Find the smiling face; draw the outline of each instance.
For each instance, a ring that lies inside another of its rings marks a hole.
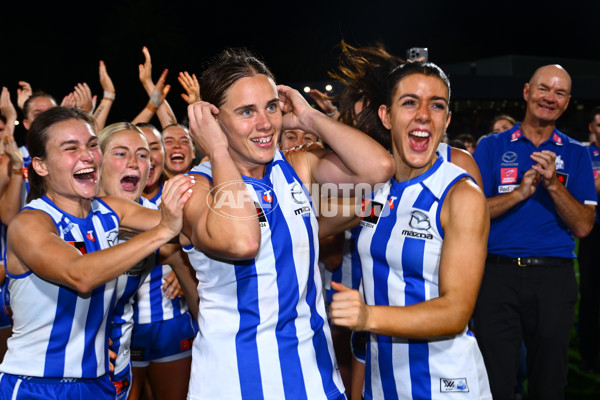
[[[35,119],[39,114],[57,105],[52,98],[45,96],[39,96],[30,100],[28,107],[27,114],[23,121],[24,127],[28,130]]]
[[[35,157],[32,161],[33,166],[38,174],[46,180],[46,193],[59,207],[64,200],[73,201],[71,200],[90,199],[97,195],[99,187],[100,171],[102,160],[102,154],[98,144],[98,140],[90,125],[80,120],[70,119],[55,124],[48,129],[48,140],[46,144],[46,157],[42,159]]]
[[[419,73],[413,73],[401,79],[397,84],[394,91],[390,108],[384,105],[380,107],[379,114],[384,126],[391,131],[393,151],[397,164],[397,180],[409,179],[426,171],[434,162],[437,148],[450,121],[448,98],[449,94],[447,86],[440,78]]]
[[[261,73],[253,76],[241,78],[228,88],[225,101],[218,115],[218,119],[229,142],[229,150],[232,157],[242,174],[255,177],[262,177],[266,163],[270,162],[274,156],[282,126],[282,113],[280,109],[277,90],[274,81]]]
[[[150,151],[150,168],[146,185],[148,187],[153,187],[160,183],[161,176],[164,170],[165,158],[165,154],[160,133],[156,130],[150,127],[141,127],[141,129],[147,139]]]
[[[150,167],[150,152],[147,141],[144,136],[138,132],[131,130],[124,130],[113,134],[105,148],[102,166],[101,193],[107,195],[124,197],[134,201],[138,200],[146,184]]]
[[[524,98],[527,103],[527,111],[526,120],[534,119],[542,123],[554,124],[566,109],[570,99],[571,81],[570,77],[566,71],[560,67],[555,65],[548,65],[540,68],[535,72],[530,81],[525,85],[523,93]]]
[[[194,149],[191,138],[187,130],[182,127],[177,125],[167,127],[163,132],[162,131],[165,155],[165,162],[164,167],[165,171],[169,177],[179,174],[187,173],[191,169],[194,158]]]

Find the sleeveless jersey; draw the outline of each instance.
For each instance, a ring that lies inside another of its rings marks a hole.
[[[115,280],[98,287],[90,293],[79,293],[69,288],[52,283],[38,276],[30,270],[22,275],[10,275],[9,285],[13,315],[13,334],[8,340],[8,350],[0,367],[1,372],[17,375],[51,378],[97,378],[109,372],[108,355],[108,331],[114,299]],[[97,197],[92,200],[90,213],[83,220],[61,211],[49,198],[45,196],[28,203],[25,208],[44,211],[53,219],[60,237],[84,253],[89,253],[107,248],[117,242],[119,219],[116,213]]]
[[[439,217],[447,191],[459,180],[468,176],[465,171],[439,157],[432,167],[421,175],[405,182],[398,182],[393,179],[385,186],[363,202],[364,215],[361,219],[357,247],[361,261],[365,302],[370,305],[407,306],[439,297],[439,263],[444,235]],[[451,337],[417,340],[371,334],[367,346],[367,356],[364,395],[365,400],[384,398],[389,399],[409,398],[430,399],[468,399],[491,398],[486,372],[476,340],[465,327],[462,333]]]
[[[266,165],[265,176],[261,179],[242,177],[256,205],[261,232],[261,245],[256,258],[244,261],[229,261],[212,258],[190,246],[184,249],[188,254],[198,279],[199,307],[199,332],[193,344],[192,367],[188,399],[345,399],[344,389],[338,370],[326,317],[318,265],[318,227],[310,197],[291,166],[278,150],[273,160]],[[191,172],[211,177],[210,162],[194,167]]]
[[[157,264],[145,278],[137,292],[134,304],[134,320],[135,324],[147,324],[157,322],[174,318],[183,314],[189,309],[184,297],[170,299],[163,294],[165,293],[162,289],[163,281],[172,271],[171,267],[167,264],[163,265]],[[151,200],[144,198],[145,202],[152,204],[158,209],[161,201],[162,186],[158,194]]]
[[[128,271],[117,278],[115,296],[115,307],[113,313],[110,335],[113,344],[110,348],[118,355],[114,363],[114,371],[112,375],[117,376],[127,369],[130,365],[130,350],[131,338],[134,321],[133,317],[134,311],[134,302],[136,293],[150,271],[156,265],[157,259],[157,252],[142,260]],[[138,203],[147,208],[154,209],[158,209],[158,207],[145,198],[141,197]],[[119,244],[125,241],[119,238]]]

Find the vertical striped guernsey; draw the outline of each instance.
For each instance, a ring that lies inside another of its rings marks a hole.
[[[0,367],[0,371],[11,374],[38,377],[96,378],[108,373],[108,324],[114,304],[115,279],[85,295],[70,289],[44,280],[31,271],[20,275],[10,275],[9,287],[13,312],[13,335],[8,341],[8,350]],[[28,203],[25,208],[40,210],[46,213],[53,219],[60,237],[85,253],[89,253],[107,248],[116,243],[119,223],[118,215],[100,199],[93,199],[89,215],[83,219],[77,218],[62,211],[46,196]]]
[[[357,241],[357,247],[360,257],[365,300],[368,305],[407,306],[439,297],[439,265],[444,235],[440,220],[442,205],[450,188],[459,180],[468,176],[463,170],[439,158],[434,165],[425,173],[408,181],[398,182],[392,179],[389,183],[364,202],[365,215],[361,219],[361,229]],[[455,336],[425,340],[416,340],[371,334],[367,349],[366,371],[364,391],[364,400],[379,399],[471,399],[490,398],[486,372],[476,340],[465,327],[463,332]]]
[[[196,271],[199,282],[198,291],[200,297],[199,326],[200,330],[193,345],[192,371],[188,399],[345,399],[343,384],[339,374],[326,318],[318,266],[318,246],[317,223],[309,196],[303,189],[302,183],[280,152],[276,152],[274,160],[267,164],[264,179],[243,178],[256,205],[261,229],[261,246],[256,258],[244,261],[230,262],[215,259],[191,247],[185,248]],[[211,179],[210,163],[204,163],[194,168],[191,173],[201,174]]]

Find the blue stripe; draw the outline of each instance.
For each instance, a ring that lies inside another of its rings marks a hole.
[[[390,212],[387,217],[380,217],[370,245],[370,251],[373,261],[374,300],[376,305],[389,306],[388,281],[390,272],[390,268],[386,257],[386,253],[391,231],[396,222],[397,216],[397,212]],[[384,394],[386,399],[398,399],[397,391],[395,386],[395,382],[392,353],[392,341],[390,336],[376,335],[378,344],[378,366]],[[383,208],[390,209],[387,200]]]
[[[402,263],[404,280],[406,284],[405,291],[405,305],[407,306],[419,303],[425,301],[425,285],[423,277],[423,269],[425,240],[407,237],[402,248]],[[411,380],[412,394],[413,398],[424,399],[431,399],[431,382],[429,366],[429,352],[428,343],[424,341],[414,340],[409,340],[409,363]]]
[[[366,357],[365,370],[364,393],[364,398],[372,398],[373,396],[372,386],[371,373],[372,369],[371,360],[371,349],[370,342],[371,334],[367,332],[368,338],[366,345]]]
[[[275,268],[277,272],[278,301],[279,309],[276,331],[281,369],[284,373],[282,375],[285,397],[296,399],[308,399],[298,351],[298,341],[296,328],[294,322],[298,315],[296,309],[299,299],[299,291],[293,253],[294,246],[288,226],[280,207],[276,207],[271,213],[266,214],[271,232],[271,240],[273,248],[275,261]],[[273,192],[273,203],[278,204],[277,194]]]
[[[104,295],[105,285],[103,285],[93,290],[91,299],[89,301],[89,308],[85,327],[84,350],[82,365],[82,377],[96,377],[98,361],[96,355],[96,351],[95,340],[98,334],[100,334],[99,329],[101,327],[104,316]]]
[[[151,323],[159,322],[163,320],[162,297],[162,288],[161,290],[163,276],[162,265],[156,265],[152,270],[150,274],[149,291],[150,304],[151,314]]]
[[[362,277],[362,265],[359,253],[357,247],[357,241],[359,236],[362,229],[362,225],[358,225],[351,229],[350,247],[351,259],[352,289],[359,290]]]
[[[436,215],[436,220],[437,228],[442,240],[444,239],[444,232],[441,223],[441,212],[442,208],[441,206],[448,192],[453,185],[460,180],[464,178],[470,178],[474,182],[473,178],[469,175],[465,173],[458,176],[447,185],[440,199],[439,203],[440,205],[437,210]]]
[[[60,286],[57,298],[57,306],[55,314],[55,321],[60,321],[63,323],[55,323],[52,328],[50,335],[46,352],[44,371],[44,377],[63,377],[64,373],[66,346],[70,335],[77,299],[75,292]]]
[[[237,285],[237,301],[240,318],[239,330],[236,336],[236,351],[238,363],[238,373],[241,389],[243,399],[260,399],[264,398],[258,352],[257,339],[257,328],[260,323],[260,319],[258,286],[256,266],[253,259],[247,263],[239,263],[235,265],[235,269]]]

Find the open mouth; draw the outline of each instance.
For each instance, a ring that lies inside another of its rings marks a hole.
[[[75,172],[73,175],[74,179],[78,182],[84,184],[92,184],[96,182],[97,175],[96,173],[96,169],[94,168],[86,168]]]
[[[140,181],[140,178],[136,176],[126,176],[121,179],[120,183],[122,188],[126,191],[131,192],[136,190]]]
[[[265,137],[255,138],[250,139],[251,141],[260,147],[266,148],[270,148],[272,144],[273,140],[273,135]]]
[[[179,153],[174,153],[176,154],[171,155],[170,159],[172,162],[181,163],[185,161],[185,159],[184,155]]]
[[[431,136],[429,132],[425,131],[413,131],[409,133],[409,144],[412,150],[417,152],[421,152],[426,151],[429,146],[431,140]]]

